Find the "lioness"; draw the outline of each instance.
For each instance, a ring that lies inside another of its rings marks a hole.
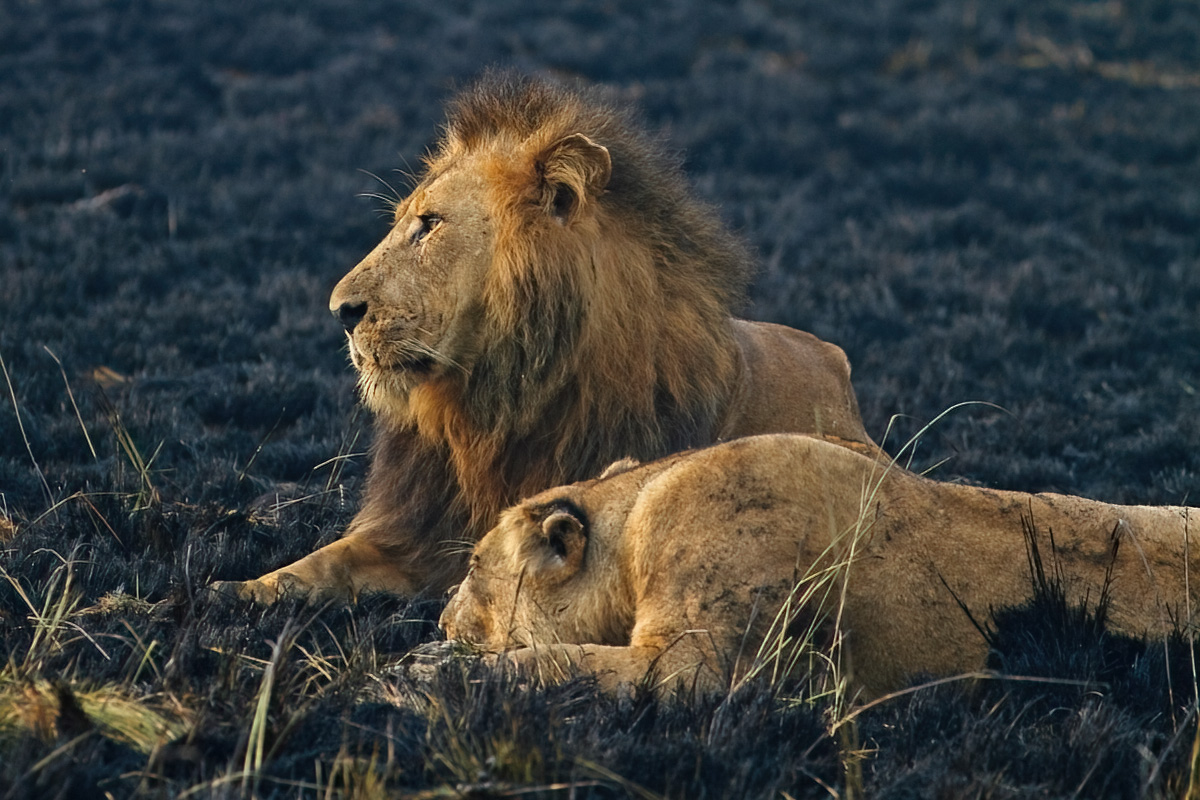
[[[1198,592],[1185,593],[1190,568],[1191,586],[1200,586],[1200,547],[1188,547],[1190,508],[1119,506],[1057,494],[1029,494],[938,483],[815,438],[789,434],[742,439],[541,493],[502,513],[499,524],[476,545],[469,573],[440,618],[446,634],[535,667],[550,680],[578,668],[596,673],[603,686],[639,681],[652,669],[665,688],[679,680],[704,687],[729,685],[782,640],[833,625],[844,590],[839,622],[855,684],[869,694],[893,690],[918,673],[947,674],[979,669],[985,662],[986,643],[965,608],[983,622],[993,610],[1022,604],[1032,596],[1023,519],[1045,537],[1052,531],[1070,602],[1098,596],[1111,564],[1111,625],[1133,634],[1166,633],[1172,621],[1189,622]]]
[[[364,403],[376,413],[377,427],[363,506],[342,539],[257,580],[219,586],[268,603],[282,594],[346,596],[369,590],[399,593],[440,592],[461,579],[466,569],[465,547],[484,534],[503,507],[550,486],[593,476],[616,458],[649,459],[728,438],[774,431],[818,432],[874,452],[860,416],[842,350],[799,330],[732,319],[750,273],[750,258],[713,211],[693,198],[674,160],[620,112],[585,94],[510,75],[490,75],[451,102],[445,130],[413,192],[397,204],[391,233],[334,288],[329,307],[345,328]]]

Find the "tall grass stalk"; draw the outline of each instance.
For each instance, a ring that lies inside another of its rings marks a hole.
[[[830,508],[829,542],[812,562],[806,565],[771,623],[749,669],[740,682],[767,675],[770,685],[781,689],[786,679],[808,669],[799,696],[781,697],[784,703],[825,704],[830,733],[839,743],[847,798],[861,797],[863,784],[862,765],[864,754],[859,744],[854,698],[850,691],[852,666],[845,663],[843,619],[854,565],[862,545],[870,539],[874,520],[873,509],[886,479],[894,469],[911,467],[917,442],[951,412],[973,405],[1001,408],[983,401],[970,401],[949,406],[923,426],[891,457],[879,457],[862,486],[856,520],[840,530]],[[810,617],[798,634],[792,630],[806,612]],[[883,438],[885,443],[897,419],[892,417]]]
[[[294,629],[293,622],[289,620],[272,646],[272,653],[264,669],[259,689],[256,696],[255,707],[247,740],[246,751],[243,762],[243,773],[242,787],[244,792],[257,793],[258,777],[264,763],[265,745],[268,728],[270,705],[275,686],[277,673],[286,654],[291,647]]]
[[[21,658],[11,658],[0,670],[0,742],[22,734],[32,734],[50,743],[60,738],[63,715],[81,714],[87,730],[33,765],[25,777],[33,776],[94,732],[123,743],[147,756],[163,742],[182,735],[190,725],[188,712],[177,702],[173,711],[163,711],[155,703],[131,696],[130,690],[154,646],[146,647],[131,678],[120,685],[90,686],[64,674],[52,680],[46,677],[50,659],[78,640],[87,640],[106,661],[111,655],[71,617],[86,612],[80,609],[81,595],[76,586],[77,552],[66,557],[53,553],[60,561],[38,593],[25,586],[17,577],[0,565],[0,578],[7,582],[28,610],[33,635]]]
[[[159,506],[161,502],[159,493],[151,479],[151,466],[161,450],[161,442],[148,459],[144,458],[124,422],[119,411],[102,390],[97,386],[101,403],[120,447],[139,479],[139,486],[133,509],[135,513]]]
[[[47,480],[35,456],[24,425],[14,387],[2,353],[0,351],[0,371],[4,376],[20,433],[31,462],[44,490],[47,503],[53,503],[53,496]]]
[[[51,573],[43,589],[43,595],[40,601],[36,600],[16,576],[0,565],[0,575],[14,590],[28,609],[33,626],[32,640],[21,661],[15,668],[22,674],[33,672],[40,668],[46,657],[62,649],[64,644],[63,638],[72,624],[69,620],[79,606],[80,598],[74,587],[74,558],[64,558],[55,552],[61,563]],[[86,633],[77,626],[73,628],[86,637]],[[14,669],[14,665],[10,663],[4,670]],[[101,653],[107,658],[107,654],[97,645]]]
[[[1188,782],[1185,800],[1200,800],[1200,715],[1197,715],[1196,732],[1193,739],[1188,776]]]
[[[86,426],[83,421],[66,373],[65,369],[61,361],[55,353],[47,346],[43,345],[43,349],[48,353],[58,366],[63,379],[67,394],[78,422],[83,433],[84,437],[94,461],[99,461],[98,456]]]
[[[817,686],[810,682],[806,685],[808,702],[830,696],[834,698],[835,719],[840,719],[848,707],[847,688],[849,684],[841,658],[842,622],[850,579],[850,570],[857,557],[860,546],[870,538],[874,518],[871,512],[885,480],[907,454],[907,466],[911,466],[913,453],[919,440],[950,413],[967,406],[978,405],[1000,408],[984,401],[970,401],[950,406],[925,425],[905,443],[894,457],[876,459],[875,467],[862,486],[857,518],[844,529],[838,530],[831,514],[829,543],[803,571],[771,623],[751,667],[742,681],[767,675],[772,686],[797,673],[800,666],[825,665],[820,673],[827,676]],[[791,634],[795,623],[805,613],[811,614],[808,623],[798,635]],[[885,442],[897,418],[893,417],[884,436]],[[827,637],[820,634],[827,629],[831,629]]]

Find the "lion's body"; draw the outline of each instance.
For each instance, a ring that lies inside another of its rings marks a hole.
[[[1188,564],[1189,508],[1117,506],[1070,496],[999,491],[932,481],[813,437],[780,435],[747,438],[673,457],[597,480],[549,490],[505,512],[499,525],[478,544],[471,571],[441,618],[447,634],[499,652],[511,648],[509,657],[548,669],[566,662],[596,673],[607,685],[640,680],[653,665],[658,676],[721,686],[752,668],[762,643],[778,641],[770,626],[791,596],[789,636],[816,618],[827,635],[844,585],[845,602],[840,619],[855,683],[869,693],[889,692],[919,674],[947,675],[983,668],[988,646],[963,607],[985,623],[993,610],[1022,605],[1033,595],[1025,529],[1030,519],[1045,563],[1057,558],[1070,602],[1097,601],[1111,566],[1110,624],[1118,631],[1162,635],[1200,603],[1200,591],[1184,592],[1200,575],[1200,548],[1192,547]]]
[[[529,81],[493,76],[452,102],[445,132],[415,190],[396,207],[393,231],[335,288],[330,307],[346,327],[364,401],[377,415],[376,439],[363,507],[343,539],[281,570],[235,587],[239,594],[269,601],[281,593],[346,595],[370,589],[406,593],[445,590],[465,573],[464,544],[478,540],[505,506],[547,487],[593,476],[611,461],[628,456],[646,460],[723,438],[774,431],[821,432],[867,450],[875,448],[861,423],[844,354],[837,347],[795,330],[732,320],[748,279],[750,258],[709,209],[693,199],[674,162],[616,111],[574,93]]]

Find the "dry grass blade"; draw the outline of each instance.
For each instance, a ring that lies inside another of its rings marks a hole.
[[[607,781],[614,783],[630,794],[645,800],[661,800],[661,796],[629,780],[594,762],[584,759],[577,759],[576,763],[585,769],[592,772]]]
[[[264,763],[265,745],[268,728],[268,716],[278,670],[284,657],[291,646],[294,629],[290,620],[272,646],[272,654],[265,667],[259,689],[255,701],[255,708],[247,741],[243,767],[243,791],[257,792],[258,775]]]
[[[19,430],[27,452],[37,475],[42,485],[48,503],[53,503],[53,495],[43,472],[38,463],[33,451],[24,425],[14,387],[2,353],[0,353],[0,369],[3,373],[7,386]]]
[[[68,397],[89,449],[94,460],[98,461],[98,456],[86,426],[83,421],[76,401],[64,368],[62,362],[54,352],[47,346],[43,345],[43,349],[48,353],[58,366],[64,382]]]
[[[1192,745],[1189,768],[1188,787],[1185,796],[1186,800],[1200,800],[1200,716],[1198,716],[1196,730]]]
[[[0,494],[0,545],[5,545],[10,543],[16,536],[18,529],[16,523],[3,505],[4,498],[3,494]]]
[[[0,674],[7,674],[15,670],[17,675],[29,675],[38,671],[44,658],[64,648],[63,638],[68,630],[81,630],[69,623],[69,619],[79,607],[80,599],[74,587],[74,558],[64,558],[55,553],[61,562],[53,571],[42,590],[44,595],[39,603],[16,576],[0,565],[0,576],[9,583],[29,611],[34,627],[34,633],[29,646],[20,662],[10,662]]]
[[[108,418],[121,449],[139,477],[139,487],[133,510],[137,512],[158,506],[161,502],[159,493],[151,480],[151,466],[162,445],[158,447],[148,460],[143,458],[130,433],[124,424],[119,411],[109,399],[98,383],[97,390],[100,403]]]

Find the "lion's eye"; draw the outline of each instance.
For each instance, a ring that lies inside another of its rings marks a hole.
[[[442,223],[442,219],[439,215],[433,214],[423,214],[414,218],[410,225],[408,232],[408,237],[411,244],[419,244],[434,230]]]

